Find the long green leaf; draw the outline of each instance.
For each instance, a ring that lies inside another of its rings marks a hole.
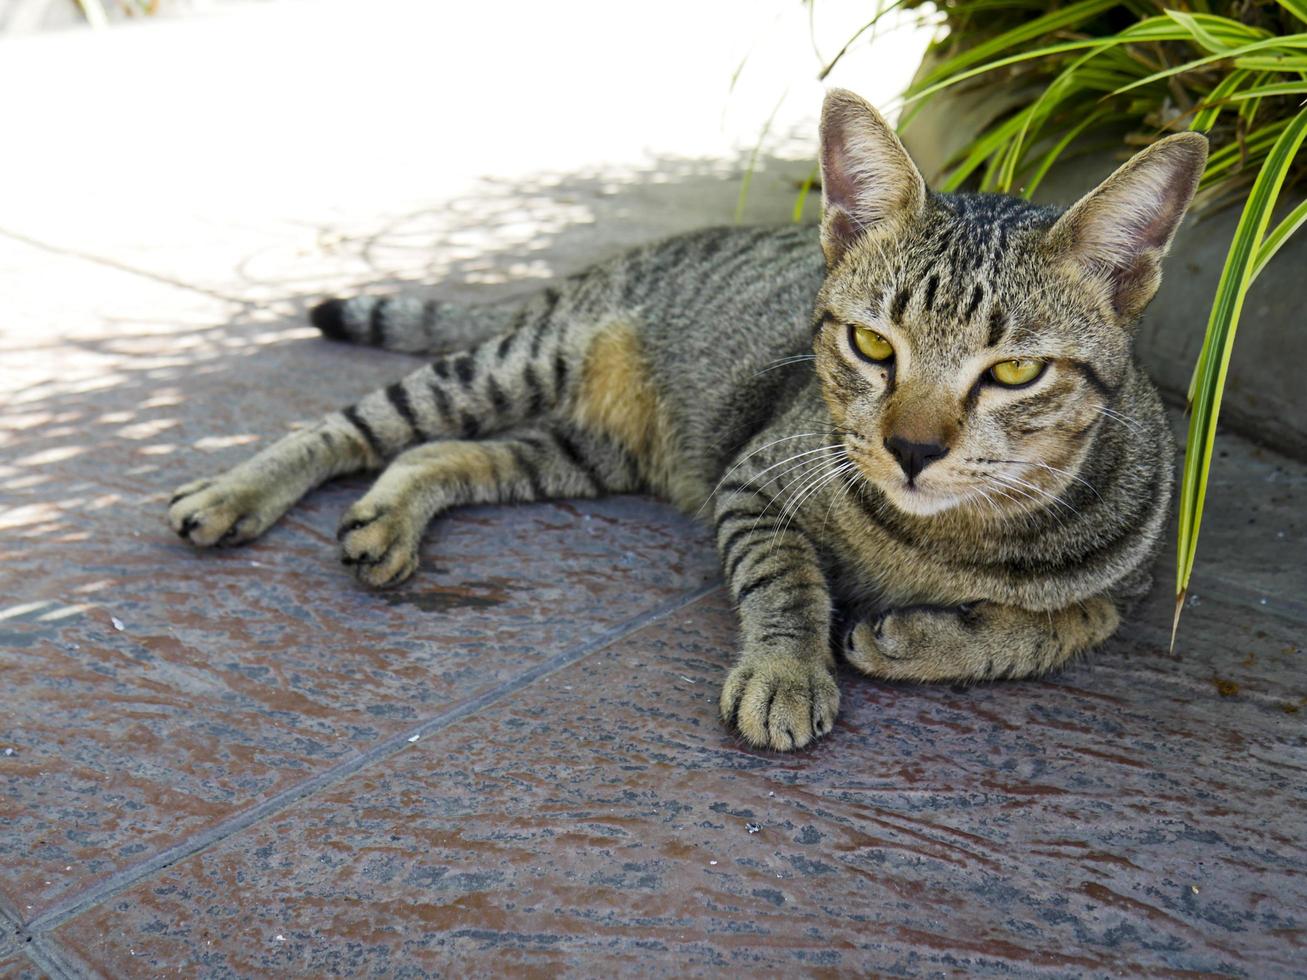
[[[941,189],[947,192],[955,191],[979,165],[999,149],[1018,129],[1022,121],[1021,116],[1014,116],[1000,124],[989,132],[978,139],[955,170],[951,172]]]
[[[1241,67],[1256,67],[1246,62],[1254,59],[1246,59],[1239,56],[1276,47],[1287,48],[1307,48],[1307,33],[1303,33],[1270,38],[1228,49],[1221,53],[1183,63],[1149,75],[1117,90],[1111,94],[1117,95],[1148,84],[1181,74],[1212,63],[1232,58],[1238,58],[1235,64]]]
[[[1173,642],[1193,568],[1206,493],[1211,457],[1228,365],[1241,310],[1269,221],[1284,181],[1307,132],[1307,108],[1291,119],[1276,141],[1258,175],[1243,210],[1218,285],[1199,362],[1200,367],[1194,393],[1182,479],[1177,547],[1177,596],[1172,635]]]
[[[1087,129],[1103,120],[1108,114],[1105,107],[1092,112],[1065,133],[1054,146],[1048,150],[1027,181],[1022,195],[1029,199],[1056,161],[1071,143]]]
[[[1191,15],[1198,24],[1207,32],[1223,40],[1235,43],[1273,36],[1271,31],[1245,23],[1227,16],[1214,15],[1204,12],[1197,12]]]
[[[1199,46],[1212,53],[1223,55],[1232,46],[1204,27],[1195,16],[1184,12],[1169,9],[1164,12],[1183,27],[1193,38]]]
[[[1239,165],[1246,156],[1248,160],[1255,160],[1271,146],[1289,124],[1289,120],[1281,120],[1264,126],[1245,137],[1242,147],[1236,142],[1231,142],[1210,155],[1200,183],[1200,189],[1205,189],[1224,177],[1226,171]]]
[[[1184,40],[1188,35],[1178,25],[1166,24],[1166,18],[1153,18],[1148,22],[1142,22],[1109,38],[1091,39],[1056,43],[996,60],[962,72],[918,90],[912,91],[904,96],[901,104],[906,105],[918,102],[940,91],[982,74],[1012,65],[1065,52],[1097,48],[1106,48],[1149,41]]]
[[[817,77],[818,81],[824,80],[857,40],[867,31],[873,28],[883,17],[901,6],[905,0],[895,0],[887,6],[878,9],[874,16],[851,36],[836,55],[822,68]],[[815,9],[815,3],[812,9]]]
[[[1257,86],[1252,87],[1226,96],[1226,100],[1231,102],[1268,96],[1281,95],[1307,94],[1307,82],[1284,82]]]
[[[1216,122],[1228,96],[1239,88],[1253,73],[1245,69],[1236,69],[1224,78],[1215,86],[1204,100],[1202,109],[1195,115],[1190,127],[1194,132],[1209,132]]]
[[[1255,281],[1270,260],[1298,229],[1307,223],[1307,199],[1298,204],[1266,237],[1259,248],[1253,268],[1250,275],[1250,282]]]
[[[819,176],[819,169],[814,166],[807,175],[800,189],[793,207],[791,217],[793,223],[798,224],[802,222],[806,201]]]
[[[962,70],[996,55],[1077,23],[1090,19],[1118,5],[1119,0],[1083,0],[1068,6],[1048,13],[965,50],[941,63],[922,80],[924,86],[947,76],[954,76]]]
[[[1277,0],[1280,6],[1288,10],[1301,20],[1307,23],[1307,0]]]
[[[734,223],[739,224],[742,220],[752,179],[757,167],[758,158],[778,112],[788,95],[788,89],[780,98],[765,121],[750,155],[741,183],[734,215]]]
[[[1238,22],[1230,18],[1205,14],[1192,14],[1167,8],[1166,15],[1185,27],[1200,46],[1214,53],[1218,53],[1240,44],[1273,37],[1268,31]]]
[[[1236,58],[1234,62],[1235,66],[1241,68],[1246,68],[1258,71],[1287,72],[1299,72],[1307,70],[1307,56],[1277,55],[1275,56],[1261,56]]]
[[[1039,121],[1035,128],[1055,110],[1065,92],[1074,91],[1074,84],[1079,70],[1100,52],[1096,50],[1091,50],[1074,61],[1050,83],[1024,115],[1021,129],[1009,144],[999,176],[999,188],[1007,192],[1015,184],[1017,167],[1022,156],[1022,149],[1031,133],[1032,122]]]

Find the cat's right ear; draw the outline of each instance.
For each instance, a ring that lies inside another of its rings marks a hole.
[[[888,231],[919,213],[926,201],[926,182],[891,128],[870,104],[848,90],[831,89],[824,100],[820,132],[820,160],[824,208],[821,226],[821,243],[829,266],[834,267],[855,241],[867,233]]]
[[[1135,155],[1060,217],[1047,235],[1055,256],[1068,262],[1071,273],[1102,291],[1124,323],[1134,322],[1159,288],[1161,263],[1193,197],[1205,167],[1208,141],[1200,133],[1188,132],[1165,137]]]

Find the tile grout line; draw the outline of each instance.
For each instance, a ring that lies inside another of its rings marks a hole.
[[[24,952],[28,960],[45,974],[58,980],[81,980],[81,978],[104,976],[99,971],[89,966],[51,937],[33,937],[31,942],[25,945]]]
[[[167,867],[207,849],[246,828],[351,775],[406,748],[412,740],[434,734],[613,643],[698,602],[722,588],[718,581],[678,595],[677,597],[603,631],[590,640],[554,656],[474,698],[454,706],[416,726],[380,742],[365,751],[224,820],[209,829],[181,841],[141,863],[113,875],[47,910],[22,927],[31,933],[46,934],[91,907],[131,887]]]
[[[58,980],[76,980],[81,977],[97,975],[89,969],[51,937],[34,937],[23,924],[20,912],[4,895],[0,894],[0,928],[15,930],[16,938],[0,939],[0,956],[15,956],[26,959],[45,974]]]

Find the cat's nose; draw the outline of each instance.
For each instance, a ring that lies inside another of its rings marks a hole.
[[[911,441],[899,436],[893,436],[886,439],[884,443],[887,450],[895,457],[910,483],[915,480],[916,476],[930,464],[946,456],[949,450],[945,446],[935,443],[920,443]]]

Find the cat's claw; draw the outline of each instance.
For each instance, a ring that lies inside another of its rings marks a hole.
[[[348,567],[359,581],[374,588],[383,588],[397,585],[409,578],[418,567],[418,546],[421,528],[415,529],[400,508],[390,508],[370,503],[365,499],[353,505],[341,519],[337,536],[341,543],[341,563]]]
[[[723,720],[755,747],[789,751],[804,747],[831,730],[839,707],[840,695],[832,673],[826,665],[816,660],[784,655],[744,658],[729,674],[721,695],[720,709]]]

